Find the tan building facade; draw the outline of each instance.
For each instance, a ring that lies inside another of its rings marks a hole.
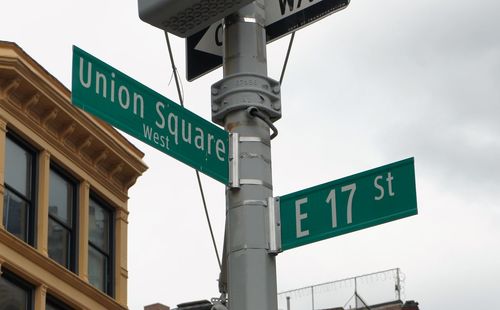
[[[0,310],[110,309],[127,309],[127,246],[128,190],[147,168],[142,159],[144,154],[131,144],[113,128],[72,106],[70,91],[46,71],[14,43],[0,42]]]

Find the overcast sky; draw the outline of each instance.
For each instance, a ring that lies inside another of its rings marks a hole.
[[[370,1],[352,1],[348,8],[297,32],[295,42],[282,88],[283,118],[276,123],[280,133],[272,143],[274,195],[281,195],[414,156],[419,215],[287,251],[277,257],[278,292],[377,271],[399,267],[406,274],[404,299],[416,299],[424,310],[453,309],[464,310],[497,304],[500,291],[500,38],[500,2],[496,0],[467,1],[463,0],[417,1],[386,0]],[[218,268],[202,206],[194,170],[135,139],[129,139],[146,154],[144,159],[149,168],[130,191],[129,244],[129,305],[132,310],[157,302],[172,306],[182,302],[218,296]],[[0,39],[14,42],[70,89],[72,45],[76,45],[174,101],[178,101],[167,51],[163,32],[138,19],[137,1],[111,0],[66,1],[61,0],[33,1],[4,1],[1,6]],[[186,108],[210,121],[210,85],[223,77],[220,69],[192,83],[183,81]],[[225,201],[223,185],[203,175],[203,184],[219,248],[223,240]],[[268,45],[269,75],[278,80],[288,42],[286,37]],[[181,75],[185,76],[184,39],[172,37],[176,63]],[[392,298],[393,290],[385,293]]]

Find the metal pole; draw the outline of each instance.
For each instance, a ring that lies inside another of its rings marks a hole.
[[[212,86],[212,118],[214,122],[221,124],[230,132],[238,134],[238,163],[236,177],[226,191],[227,246],[223,264],[226,272],[227,288],[229,300],[229,310],[277,310],[277,292],[275,256],[269,254],[268,198],[273,197],[272,188],[270,135],[269,125],[258,117],[253,116],[249,111],[255,108],[273,121],[280,118],[279,83],[268,78],[267,71],[264,0],[257,0],[224,19],[224,78]]]
[[[314,295],[314,286],[311,286],[311,290],[312,302],[312,310],[314,310],[315,306]]]
[[[290,302],[291,297],[289,296],[286,297],[287,303],[287,310],[290,310],[290,305],[291,307]]]
[[[400,274],[400,270],[401,269],[397,268],[397,273],[396,286],[397,300],[401,300],[401,293]]]
[[[354,278],[355,286],[355,294],[354,292],[355,298],[355,308],[358,309],[358,301],[357,286],[357,277]]]

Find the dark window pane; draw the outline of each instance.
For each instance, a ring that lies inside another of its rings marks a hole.
[[[8,138],[6,140],[6,153],[5,176],[5,183],[26,197],[31,197],[31,164],[32,156],[30,153]]]
[[[65,267],[69,268],[70,242],[70,232],[64,227],[49,217],[48,226],[48,251],[49,257],[53,259]]]
[[[74,183],[52,168],[50,172],[49,197],[49,217],[48,246],[49,256],[67,268],[73,270],[75,258],[73,257],[75,240],[74,235],[73,218],[75,210],[75,201],[74,196],[76,191],[76,187]]]
[[[74,188],[73,184],[69,182],[51,169],[50,175],[49,196],[49,214],[58,218],[62,222],[66,224],[67,226],[72,227],[72,221],[73,193]]]
[[[107,287],[106,282],[107,284],[108,264],[108,258],[104,255],[95,249],[90,245],[89,250],[88,273],[89,281],[92,285],[101,290],[107,292]]]
[[[91,198],[89,209],[89,241],[94,245],[107,254],[109,254],[109,239],[110,212],[93,200]]]
[[[59,310],[62,309],[58,307],[53,304],[49,303],[47,303],[45,309],[48,310]]]
[[[0,277],[0,310],[27,310],[29,305],[29,300],[30,296],[29,291],[21,287],[2,277]]]
[[[46,305],[45,309],[48,310],[71,310],[71,307],[68,306],[62,302],[58,300],[51,295],[47,295],[46,301]]]
[[[6,188],[4,195],[4,206],[3,223],[6,228],[6,230],[15,235],[19,238],[26,241],[27,239],[27,222],[29,209],[29,205],[22,199],[7,189]]]

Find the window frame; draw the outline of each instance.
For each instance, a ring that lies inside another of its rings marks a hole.
[[[25,151],[31,155],[31,167],[29,167],[31,181],[28,183],[31,187],[30,192],[31,197],[27,197],[23,194],[19,192],[7,183],[4,176],[4,188],[19,197],[28,204],[27,216],[24,225],[26,225],[26,240],[23,241],[36,248],[36,220],[38,213],[38,185],[38,166],[39,151],[33,146],[14,132],[7,128],[6,136],[6,140],[10,140]],[[7,165],[6,156],[7,148],[5,148],[4,160],[4,164]],[[4,222],[5,220],[5,205],[4,207]],[[7,226],[4,228],[8,231]]]
[[[1,272],[0,274],[0,278],[3,278],[14,285],[26,291],[27,293],[27,297],[28,299],[26,304],[27,304],[26,310],[34,310],[35,287],[34,285],[28,282],[2,266],[0,268]]]
[[[71,222],[72,220],[72,227],[68,228],[66,223],[62,223],[56,216],[52,216],[48,211],[48,221],[52,220],[65,229],[70,232],[70,246],[68,254],[69,256],[69,260],[68,265],[61,265],[74,273],[78,273],[78,242],[79,238],[78,234],[79,230],[79,211],[79,204],[78,206],[79,198],[79,189],[78,191],[79,184],[78,180],[55,162],[51,161],[49,172],[49,188],[51,184],[50,176],[52,171],[57,174],[66,181],[71,184],[73,189]],[[47,239],[47,250],[49,250],[49,243]],[[49,203],[50,201],[50,187],[49,189]],[[49,238],[49,231],[47,231],[47,238]]]
[[[90,191],[89,200],[89,231],[88,246],[89,248],[87,254],[89,254],[91,248],[99,253],[103,255],[108,259],[107,270],[105,288],[103,292],[114,298],[115,290],[115,273],[114,268],[116,263],[115,260],[115,240],[116,236],[115,229],[115,223],[114,221],[116,213],[116,209],[109,203],[96,193],[94,191]],[[109,212],[109,219],[108,226],[109,224],[108,239],[109,253],[104,253],[100,248],[100,247],[92,243],[90,239],[90,204],[92,200],[95,202],[106,211]]]

